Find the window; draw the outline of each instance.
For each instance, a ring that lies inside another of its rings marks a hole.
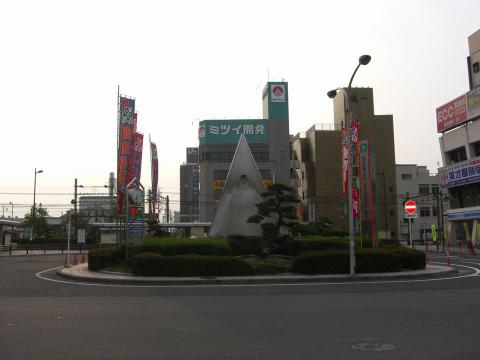
[[[208,161],[212,161],[227,162],[231,161],[233,157],[233,153],[231,152],[207,152],[204,157],[200,157],[203,158]]]
[[[265,161],[269,161],[269,153],[267,152],[253,152],[252,154],[255,160],[255,161],[260,162]]]
[[[430,207],[420,207],[420,217],[430,217]]]
[[[430,191],[430,185],[428,184],[419,184],[419,193],[422,194],[428,194]]]
[[[480,142],[477,142],[473,144],[475,157],[480,156]]]
[[[404,180],[412,180],[412,174],[401,174],[401,179]]]
[[[436,207],[432,207],[432,216],[434,217],[438,216],[438,208]]]
[[[432,193],[436,194],[439,193],[439,186],[435,184],[433,184],[432,183],[431,188]]]
[[[447,152],[448,158],[450,163],[454,163],[461,162],[467,160],[466,151],[465,147],[463,146],[461,147]]]
[[[228,174],[228,170],[214,170],[213,177],[214,180],[225,180]]]

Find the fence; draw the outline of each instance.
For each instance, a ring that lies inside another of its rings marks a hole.
[[[0,245],[0,254],[5,255],[19,255],[23,254],[27,255],[32,254],[47,254],[47,252],[54,253],[60,253],[62,254],[67,251],[68,247],[66,244],[28,244],[24,245],[12,244],[8,246]],[[106,247],[113,246],[110,244],[70,244],[70,251],[82,253],[83,252],[101,247]]]

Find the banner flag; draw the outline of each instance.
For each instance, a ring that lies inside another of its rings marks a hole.
[[[151,164],[151,172],[152,194],[152,211],[154,219],[157,219],[158,217],[156,213],[157,191],[158,183],[158,157],[156,144],[151,141],[151,138],[150,140],[150,144]]]
[[[131,99],[120,95],[119,104],[119,118],[118,127],[119,125],[118,134],[119,134],[117,154],[117,202],[118,212],[121,213],[123,209],[123,204],[129,172],[130,165],[131,149],[133,138],[134,115],[135,105],[135,99]]]

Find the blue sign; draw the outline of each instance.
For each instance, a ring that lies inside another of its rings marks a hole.
[[[128,236],[131,237],[143,237],[144,233],[142,232],[144,231],[143,220],[132,220],[128,222]]]

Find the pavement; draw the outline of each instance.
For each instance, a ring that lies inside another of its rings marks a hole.
[[[215,277],[144,277],[104,271],[89,271],[87,262],[67,268],[61,268],[57,270],[57,275],[72,280],[85,282],[123,284],[156,285],[234,285],[257,284],[280,284],[303,283],[341,282],[391,280],[420,279],[444,277],[455,274],[457,270],[453,267],[428,264],[426,269],[411,271],[406,271],[391,273],[378,273],[349,275],[345,274],[313,275],[288,274],[276,275],[237,276]]]

